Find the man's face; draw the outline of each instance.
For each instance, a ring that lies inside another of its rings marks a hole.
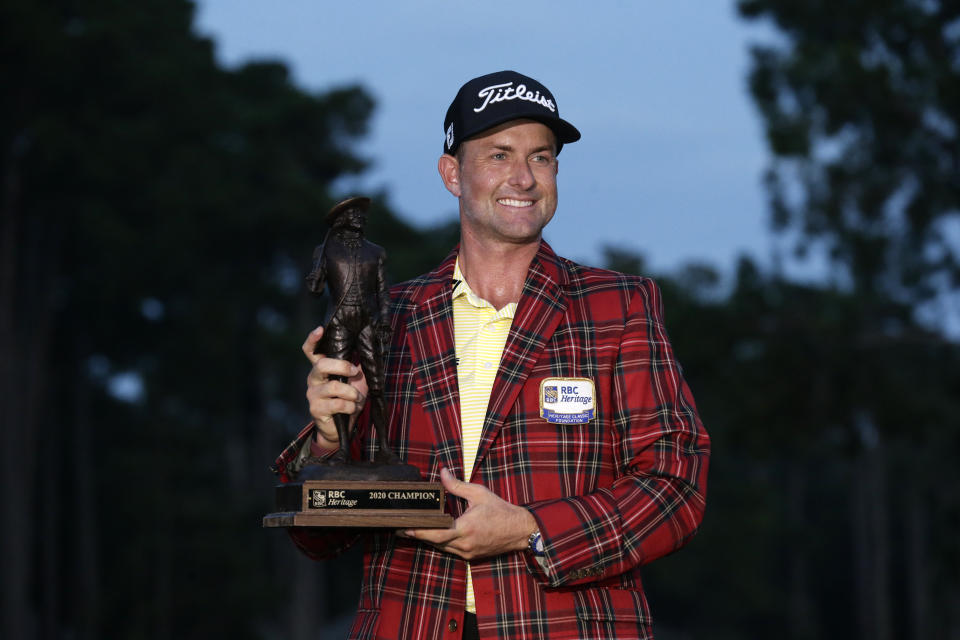
[[[461,232],[483,242],[500,242],[523,244],[539,241],[542,230],[553,217],[557,204],[556,178],[558,169],[555,135],[546,125],[530,120],[510,121],[462,144],[459,162],[441,159],[441,171],[446,187],[460,199]]]

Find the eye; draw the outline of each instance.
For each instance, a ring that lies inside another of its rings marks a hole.
[[[492,158],[496,160],[502,160],[506,159],[506,154],[503,152],[497,152],[492,155]]]

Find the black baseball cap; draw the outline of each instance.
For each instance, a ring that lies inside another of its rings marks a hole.
[[[462,86],[447,111],[444,123],[444,153],[453,154],[464,140],[503,123],[518,119],[530,119],[538,121],[549,127],[556,134],[558,154],[564,143],[576,142],[582,135],[573,125],[559,117],[559,111],[554,97],[546,87],[536,80],[513,71],[500,71],[472,79]]]

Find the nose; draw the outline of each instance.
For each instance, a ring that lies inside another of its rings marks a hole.
[[[536,183],[536,179],[528,161],[524,158],[517,158],[512,165],[509,182],[511,186],[524,190],[530,190]]]

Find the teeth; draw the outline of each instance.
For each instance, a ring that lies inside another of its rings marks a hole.
[[[514,207],[522,207],[531,206],[534,202],[531,200],[524,200],[508,199],[504,198],[497,201],[501,204]]]

